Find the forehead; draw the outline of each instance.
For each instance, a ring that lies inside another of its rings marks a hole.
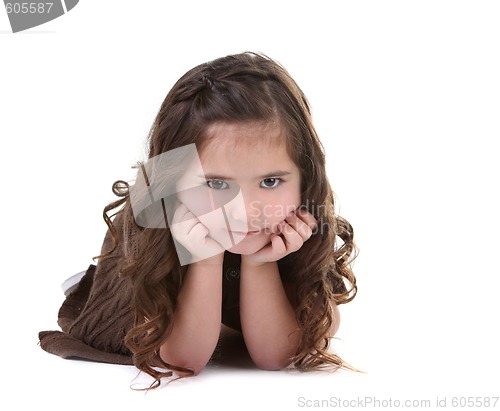
[[[199,151],[200,159],[206,172],[224,175],[232,175],[241,177],[265,174],[273,170],[288,169],[292,171],[297,171],[294,163],[288,154],[287,145],[287,137],[278,123],[245,123],[215,124],[209,127],[205,143]]]
[[[200,151],[200,158],[207,160],[216,156],[231,156],[238,152],[249,152],[257,150],[264,150],[281,151],[281,149],[286,149],[287,137],[281,125],[276,121],[268,122],[232,123],[216,123],[209,126],[206,131],[204,141]]]

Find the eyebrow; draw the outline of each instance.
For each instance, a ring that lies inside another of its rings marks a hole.
[[[208,180],[218,180],[231,181],[235,178],[223,176],[218,174],[210,173],[206,173],[203,175],[198,175],[199,178],[204,178]],[[277,170],[258,177],[258,178],[262,179],[276,177],[280,177],[285,176],[291,174],[291,172],[287,171],[279,170]]]

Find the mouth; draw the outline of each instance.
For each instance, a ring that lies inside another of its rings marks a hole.
[[[262,231],[260,230],[255,230],[251,231],[247,231],[249,232],[241,231],[232,231],[230,232],[234,235],[241,236],[253,236],[258,234]]]

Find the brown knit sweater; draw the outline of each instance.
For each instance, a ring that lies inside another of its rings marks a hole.
[[[131,302],[131,285],[128,278],[119,276],[116,263],[128,253],[133,253],[137,250],[136,243],[136,227],[123,227],[120,213],[114,221],[120,240],[121,247],[112,256],[102,259],[96,265],[90,265],[85,274],[74,291],[67,296],[58,313],[58,323],[62,331],[40,331],[39,338],[41,348],[50,353],[66,358],[77,358],[100,362],[133,365],[132,353],[124,345],[124,337],[134,324],[134,314]],[[239,261],[224,258],[222,319],[225,324],[236,329],[240,328],[239,319]],[[108,252],[114,244],[111,234],[108,229],[100,253]]]

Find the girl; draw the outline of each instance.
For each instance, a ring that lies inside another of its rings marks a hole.
[[[165,98],[149,134],[149,161],[138,165],[138,177],[133,187],[122,181],[114,183],[113,192],[122,198],[104,208],[104,219],[109,227],[97,265],[91,265],[75,290],[68,295],[59,312],[59,324],[63,331],[40,332],[42,349],[62,356],[133,365],[155,378],[154,388],[175,370],[181,376],[199,374],[212,356],[223,324],[241,332],[250,357],[261,369],[276,370],[291,366],[301,370],[317,369],[326,366],[351,367],[328,350],[330,340],[338,329],[340,319],[337,305],[350,302],[357,293],[356,280],[350,266],[356,252],[351,225],[335,213],[333,194],[326,175],[324,153],[312,123],[309,105],[301,90],[283,67],[265,56],[251,52],[222,58],[196,67],[182,76]],[[120,207],[114,215],[107,214]]]

